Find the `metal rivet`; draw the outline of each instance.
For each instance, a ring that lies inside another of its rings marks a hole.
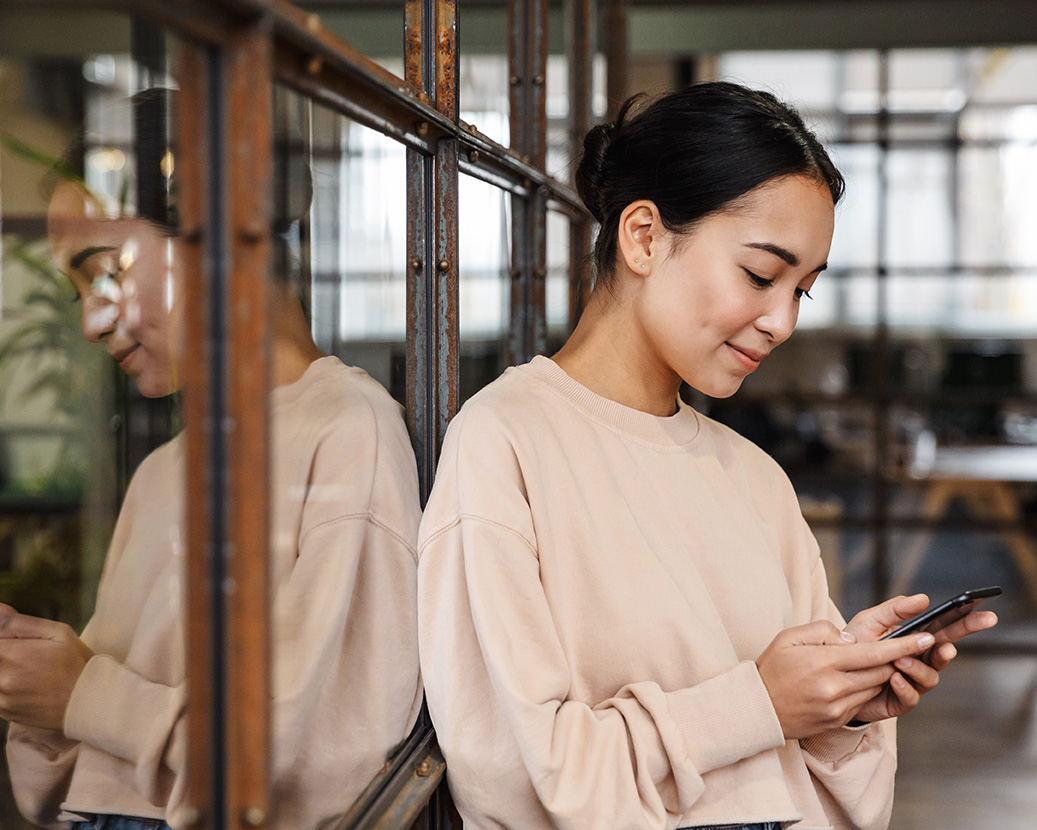
[[[472,124],[468,124],[468,130],[473,133],[474,133],[478,132],[476,125]]]
[[[416,775],[419,777],[428,777],[431,773],[431,763],[429,759],[425,759],[420,762],[415,771]]]
[[[534,79],[534,84],[538,86],[543,85],[545,80],[543,75],[537,74]]]
[[[320,73],[323,67],[323,60],[320,56],[315,56],[307,63],[307,72],[311,75],[316,75]]]
[[[440,272],[445,272],[449,269],[450,265],[448,259],[443,259],[438,262],[438,268]]]
[[[411,260],[411,266],[414,271],[420,271],[423,265],[422,260],[416,258]]]
[[[542,279],[546,277],[545,269],[541,268],[536,268],[534,271],[534,276],[537,278]]]
[[[468,155],[468,159],[470,163],[474,164],[478,162],[479,156],[479,152],[473,149],[469,151]]]
[[[306,19],[305,26],[308,31],[315,33],[321,29],[321,21],[319,15],[315,14],[309,14]]]
[[[261,826],[266,820],[266,813],[264,809],[260,807],[253,806],[246,809],[243,813],[243,820],[246,825],[254,827]]]
[[[426,136],[429,131],[429,126],[428,122],[424,121],[420,121],[415,123],[415,129],[418,135],[422,137]]]
[[[521,82],[521,78],[517,75],[512,75],[510,78],[510,82],[512,86],[518,86]]]

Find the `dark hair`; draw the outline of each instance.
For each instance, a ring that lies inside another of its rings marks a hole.
[[[640,94],[625,101],[615,121],[598,124],[586,135],[583,155],[576,174],[577,192],[600,226],[593,253],[595,279],[608,279],[614,270],[620,215],[627,206],[638,199],[652,200],[658,208],[666,229],[683,234],[705,217],[723,210],[758,186],[781,176],[810,175],[828,187],[835,205],[842,198],[845,181],[814,134],[805,125],[798,113],[773,95],[725,82],[697,84],[665,95],[630,112],[647,99]]]

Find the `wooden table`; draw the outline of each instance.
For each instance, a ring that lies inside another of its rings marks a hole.
[[[1033,603],[1037,607],[1037,541],[1023,529],[1024,516],[1019,496],[1019,484],[1037,482],[1037,446],[992,445],[992,446],[937,447],[924,465],[912,465],[909,479],[925,483],[925,492],[922,513],[925,518],[934,522],[942,518],[953,498],[961,498],[978,517],[997,520],[1016,527],[1003,530],[1011,554]],[[892,594],[907,593],[930,543],[930,534],[921,534],[907,550],[894,574]]]

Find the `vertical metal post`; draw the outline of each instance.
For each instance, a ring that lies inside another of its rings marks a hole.
[[[181,214],[184,233],[186,330],[185,378],[187,523],[187,603],[185,624],[190,711],[188,719],[187,825],[212,829],[265,827],[269,817],[269,708],[268,449],[267,400],[269,384],[267,289],[270,249],[271,87],[270,38],[260,21],[234,32],[223,47],[204,50],[186,43],[181,48],[180,168],[182,176]]]
[[[874,521],[874,536],[873,543],[874,569],[873,598],[876,603],[884,601],[889,588],[890,524],[889,485],[887,474],[887,462],[890,456],[889,387],[890,342],[888,318],[888,288],[889,266],[887,221],[889,214],[889,152],[890,146],[889,89],[889,52],[882,49],[879,54],[879,84],[880,106],[877,125],[879,153],[878,165],[877,286],[877,315],[872,354],[873,419],[875,438],[875,452],[872,482]]]
[[[511,147],[536,168],[543,169],[546,163],[547,0],[509,0],[508,8]],[[512,200],[513,244],[511,276],[511,324],[509,336],[509,362],[525,362],[546,347],[546,192],[527,184],[528,196],[514,196]]]
[[[269,448],[268,399],[271,377],[268,340],[272,199],[272,48],[268,24],[261,18],[237,31],[225,49],[226,168],[230,266],[226,290],[227,362],[225,379],[228,510],[225,598],[227,613],[227,692],[228,828],[267,827],[270,811],[270,729]]]
[[[591,34],[594,7],[593,0],[567,0],[565,8],[569,78],[570,118],[569,157],[576,159],[582,154],[583,140],[590,127],[593,48]],[[591,243],[591,221],[585,218],[571,220],[569,227],[569,260],[568,273],[569,291],[568,326],[570,331],[574,330],[589,296],[590,278],[588,259]]]
[[[214,656],[212,636],[213,583],[209,574],[214,551],[212,486],[209,463],[212,434],[211,407],[214,393],[208,361],[212,323],[206,294],[210,273],[209,188],[211,156],[208,150],[210,136],[208,101],[210,97],[207,50],[185,41],[180,44],[178,78],[180,85],[177,162],[182,190],[179,208],[183,243],[185,321],[184,414],[189,427],[186,431],[185,489],[192,496],[186,499],[185,520],[186,579],[185,602],[186,682],[189,694],[189,715],[187,719],[187,757],[185,802],[187,825],[192,828],[214,828],[222,826],[222,804],[213,782],[223,777],[223,745],[221,731],[216,728],[218,702],[222,699],[214,669],[222,663]]]
[[[618,112],[619,108],[628,95],[628,61],[627,44],[628,34],[626,5],[625,0],[606,0],[603,28],[604,32],[606,69],[607,73],[606,84],[608,106],[607,110],[609,118],[614,118]]]
[[[408,424],[417,455],[422,502],[427,499],[446,426],[457,409],[459,380],[458,271],[458,139],[451,137],[440,138],[434,157],[409,148],[407,154],[408,270],[407,281],[408,303],[407,412]],[[405,80],[435,103],[437,109],[456,123],[459,118],[457,56],[458,28],[456,0],[406,0]],[[430,124],[415,125],[419,133],[428,132]]]

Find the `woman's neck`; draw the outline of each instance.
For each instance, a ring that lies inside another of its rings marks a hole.
[[[288,287],[278,287],[271,307],[272,323],[272,365],[273,387],[289,385],[300,379],[312,362],[324,356],[314,341],[307,321],[298,300]]]
[[[661,366],[633,313],[631,304],[611,295],[605,288],[598,288],[592,295],[574,332],[552,359],[571,377],[598,395],[626,406],[658,416],[670,416],[676,412],[676,400],[681,380],[673,371]]]

